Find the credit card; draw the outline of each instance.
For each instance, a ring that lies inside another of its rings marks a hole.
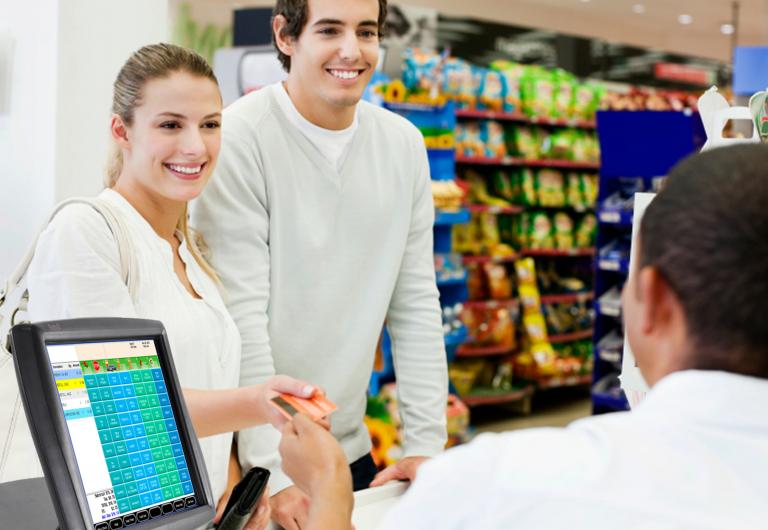
[[[296,413],[300,412],[305,414],[315,421],[325,417],[337,409],[336,405],[321,394],[317,394],[308,399],[299,397],[289,394],[280,393],[269,401],[283,416],[290,420]]]

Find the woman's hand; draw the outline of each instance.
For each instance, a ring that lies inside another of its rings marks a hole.
[[[270,404],[270,400],[280,393],[291,394],[303,398],[310,398],[317,393],[322,392],[316,387],[303,381],[284,375],[277,375],[271,377],[266,383],[252,387],[255,392],[257,402],[257,406],[260,410],[260,415],[268,422],[275,426],[278,430],[282,430],[283,426],[289,421],[276,410],[274,406]]]

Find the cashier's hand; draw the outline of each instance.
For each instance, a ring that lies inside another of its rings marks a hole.
[[[345,456],[339,443],[323,426],[319,425],[303,414],[297,414],[292,421],[285,425],[279,449],[282,460],[282,469],[292,479],[296,485],[274,496],[274,500],[290,490],[296,490],[288,495],[297,499],[292,508],[280,514],[282,506],[273,501],[273,518],[288,530],[305,529],[311,501],[314,518],[312,522],[319,528],[349,528],[353,502],[351,473]],[[331,518],[337,518],[337,523],[318,524],[326,514],[321,513],[329,507],[333,507]],[[304,519],[294,517],[292,522],[290,512],[294,510]],[[290,523],[297,522],[299,526],[287,526],[284,520]]]
[[[411,481],[415,480],[418,469],[429,457],[425,457],[416,456],[412,457],[407,457],[389,466],[377,474],[369,487],[375,487],[383,485],[388,482],[394,480],[406,480]]]

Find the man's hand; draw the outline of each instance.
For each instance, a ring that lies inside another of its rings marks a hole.
[[[369,487],[375,487],[383,485],[388,482],[394,480],[406,480],[411,481],[415,480],[419,466],[429,458],[425,457],[413,456],[415,457],[407,457],[389,466],[377,474]]]
[[[306,527],[309,515],[310,498],[296,486],[290,486],[271,497],[270,502],[272,513],[272,519],[278,524],[286,530],[301,530]]]

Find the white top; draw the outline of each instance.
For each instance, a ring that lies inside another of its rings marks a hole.
[[[370,452],[370,438],[363,421],[368,386],[376,348],[385,318],[393,340],[400,406],[404,426],[406,455],[434,455],[444,448],[447,370],[432,250],[434,213],[427,158],[422,136],[413,125],[393,113],[363,102],[358,105],[359,125],[346,160],[339,171],[293,126],[277,104],[273,90],[260,90],[243,97],[224,110],[222,151],[214,176],[194,207],[194,224],[204,234],[227,293],[228,305],[244,339],[241,384],[259,383],[275,372],[288,374],[321,386],[340,408],[331,416],[332,429],[351,462]],[[277,431],[269,427],[242,432],[238,439],[243,465],[263,464],[273,470],[272,493],[291,483],[279,469],[276,449],[279,438]]]
[[[686,530],[765,529],[768,521],[768,380],[717,372],[689,371],[674,373],[657,383],[641,405],[632,412],[603,415],[578,420],[565,429],[539,428],[494,435],[482,435],[468,445],[453,449],[424,465],[405,497],[389,514],[380,530],[402,530],[432,528],[444,530],[470,529],[601,530]]]
[[[30,293],[29,312],[31,321],[84,317],[132,317],[161,320],[165,327],[182,388],[219,389],[236,387],[239,381],[240,341],[239,333],[224,304],[216,285],[199,266],[183,241],[178,249],[190,282],[202,299],[196,299],[185,288],[174,271],[171,245],[158,236],[144,218],[118,192],[108,189],[99,194],[123,218],[136,252],[138,279],[135,306],[121,277],[118,248],[115,240],[102,216],[88,205],[75,204],[64,208],[41,235],[26,279]],[[200,440],[215,499],[219,498],[225,488],[232,437],[232,433],[204,438]]]
[[[351,125],[345,129],[336,131],[323,128],[316,125],[307,120],[298,110],[289,96],[282,82],[278,82],[265,89],[274,91],[275,99],[286,117],[316,148],[338,171],[347,157],[348,150],[359,123],[357,108]]]

